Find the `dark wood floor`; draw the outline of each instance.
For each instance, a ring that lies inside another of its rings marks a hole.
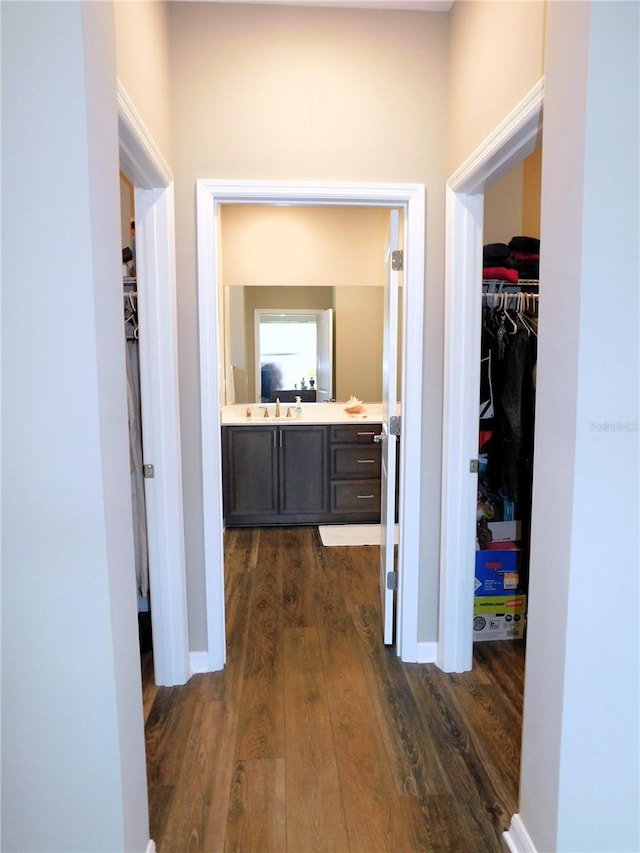
[[[144,690],[151,834],[160,853],[192,851],[275,851],[279,853],[423,851],[483,853],[505,850],[500,838],[517,808],[524,653],[523,641],[480,643],[475,646],[473,672],[445,675],[433,665],[404,664],[381,641],[376,547],[322,547],[316,528],[235,529],[225,533],[228,662],[224,672],[194,676],[185,687],[155,688],[149,672],[152,662],[144,659]]]

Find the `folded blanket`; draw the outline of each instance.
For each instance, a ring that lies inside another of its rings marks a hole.
[[[486,266],[504,266],[511,267],[510,254],[510,250],[508,245],[504,243],[491,243],[483,246],[483,264]]]
[[[517,251],[531,253],[539,253],[540,249],[540,240],[537,238],[526,236],[514,236],[509,243],[508,246],[512,252]]]
[[[498,280],[506,281],[512,283],[518,283],[519,277],[517,270],[503,267],[483,267],[483,279]]]

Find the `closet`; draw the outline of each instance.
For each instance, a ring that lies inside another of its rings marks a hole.
[[[533,469],[540,254],[539,225],[539,174],[540,156],[538,151],[508,177],[485,195],[485,224],[483,257],[480,397],[478,432],[479,440],[473,642],[492,640],[523,640],[526,635],[526,615],[529,574],[530,529]]]
[[[121,173],[120,185],[121,193],[122,277],[123,299],[123,317],[126,354],[126,374],[132,509],[132,515],[140,649],[142,654],[151,651],[151,624],[149,582],[149,566],[144,483],[143,443],[140,386],[138,299],[135,247],[135,218],[133,198],[133,187]]]

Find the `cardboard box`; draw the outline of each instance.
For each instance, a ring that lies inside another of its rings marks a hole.
[[[524,631],[526,619],[526,595],[513,595],[511,596],[484,596],[475,598],[474,603],[473,642],[514,639],[521,639],[524,635]]]
[[[521,537],[521,521],[515,520],[509,521],[488,522],[487,525],[492,534],[492,542],[519,541]]]
[[[476,552],[475,579],[475,596],[497,596],[514,594],[519,588],[520,582],[521,552],[519,548],[509,543],[500,543],[501,547]]]

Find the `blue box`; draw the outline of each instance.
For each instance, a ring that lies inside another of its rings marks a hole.
[[[519,590],[520,580],[521,550],[511,543],[500,543],[504,545],[512,545],[508,548],[492,549],[476,551],[475,580],[475,596],[498,596],[509,595]]]

